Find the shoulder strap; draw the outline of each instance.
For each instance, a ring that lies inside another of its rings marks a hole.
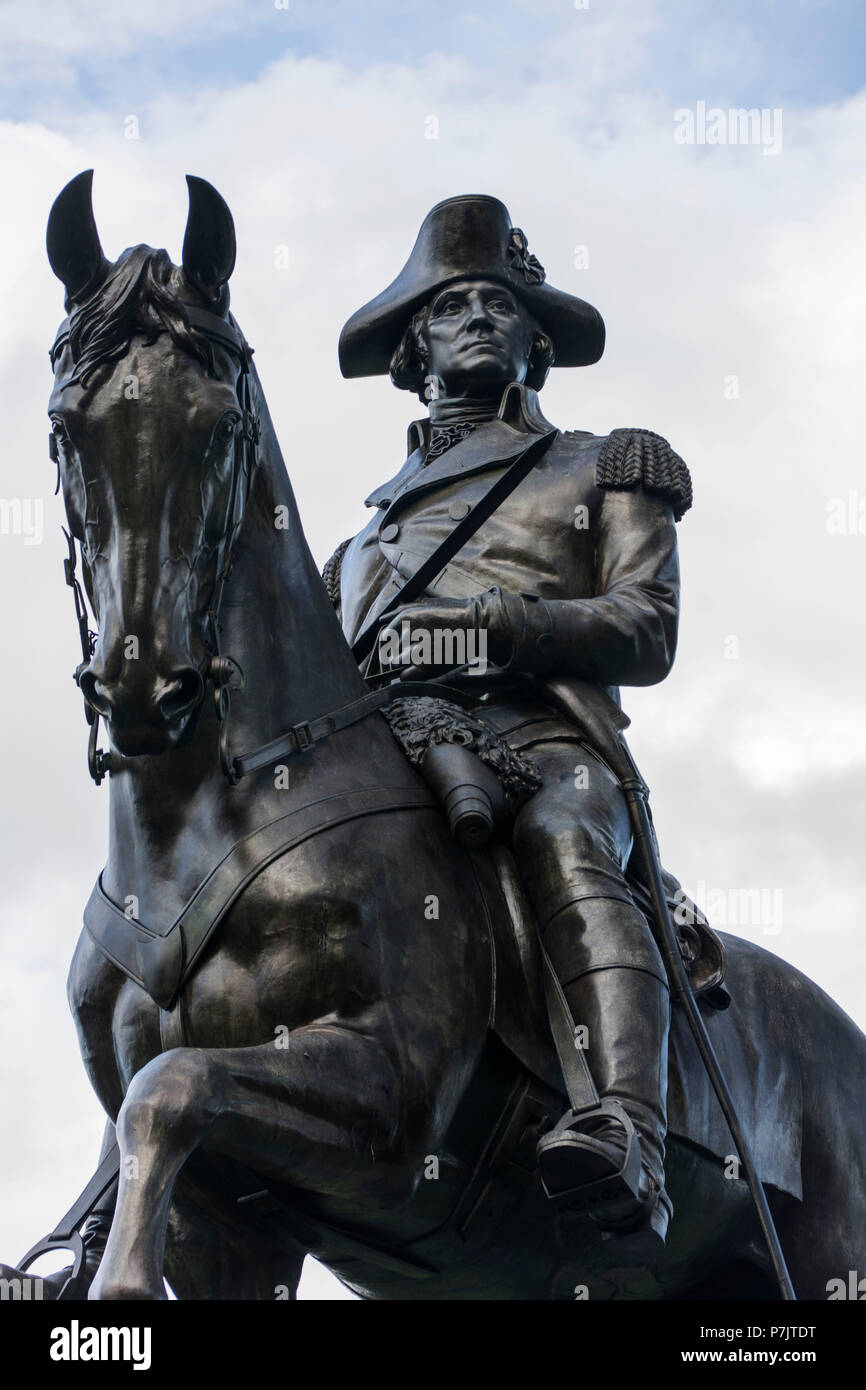
[[[388,603],[367,625],[357,637],[351,649],[359,665],[373,648],[378,631],[389,616],[424,592],[430,583],[446,566],[483,523],[501,504],[546,454],[560,431],[554,429],[536,439],[524,449],[463,519],[454,528],[446,538],[410,577]]]

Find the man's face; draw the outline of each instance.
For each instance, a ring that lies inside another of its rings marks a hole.
[[[532,348],[533,332],[527,315],[511,292],[504,286],[488,280],[466,280],[449,285],[431,300],[423,333],[428,349],[428,374],[441,382],[445,395],[453,397],[490,395],[513,381],[524,381]]]

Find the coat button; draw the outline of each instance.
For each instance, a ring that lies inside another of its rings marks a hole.
[[[464,501],[454,501],[450,503],[448,510],[449,517],[453,520],[458,521],[465,517],[470,512],[470,504]]]
[[[398,524],[390,523],[382,528],[380,535],[380,540],[385,543],[390,543],[396,540],[399,535],[400,529]]]

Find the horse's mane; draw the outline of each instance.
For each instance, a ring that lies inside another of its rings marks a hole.
[[[85,385],[88,376],[99,366],[124,356],[134,335],[143,334],[146,343],[152,343],[160,332],[166,331],[178,346],[198,360],[210,375],[215,371],[211,346],[206,337],[192,328],[180,293],[184,273],[174,266],[167,252],[141,244],[123,252],[92,295],[86,301],[72,309],[69,316],[69,344],[75,366],[74,379]]]

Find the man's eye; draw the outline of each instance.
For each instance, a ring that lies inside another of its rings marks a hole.
[[[456,301],[449,301],[440,308],[439,313],[442,315],[457,314],[460,310],[460,304]]]

